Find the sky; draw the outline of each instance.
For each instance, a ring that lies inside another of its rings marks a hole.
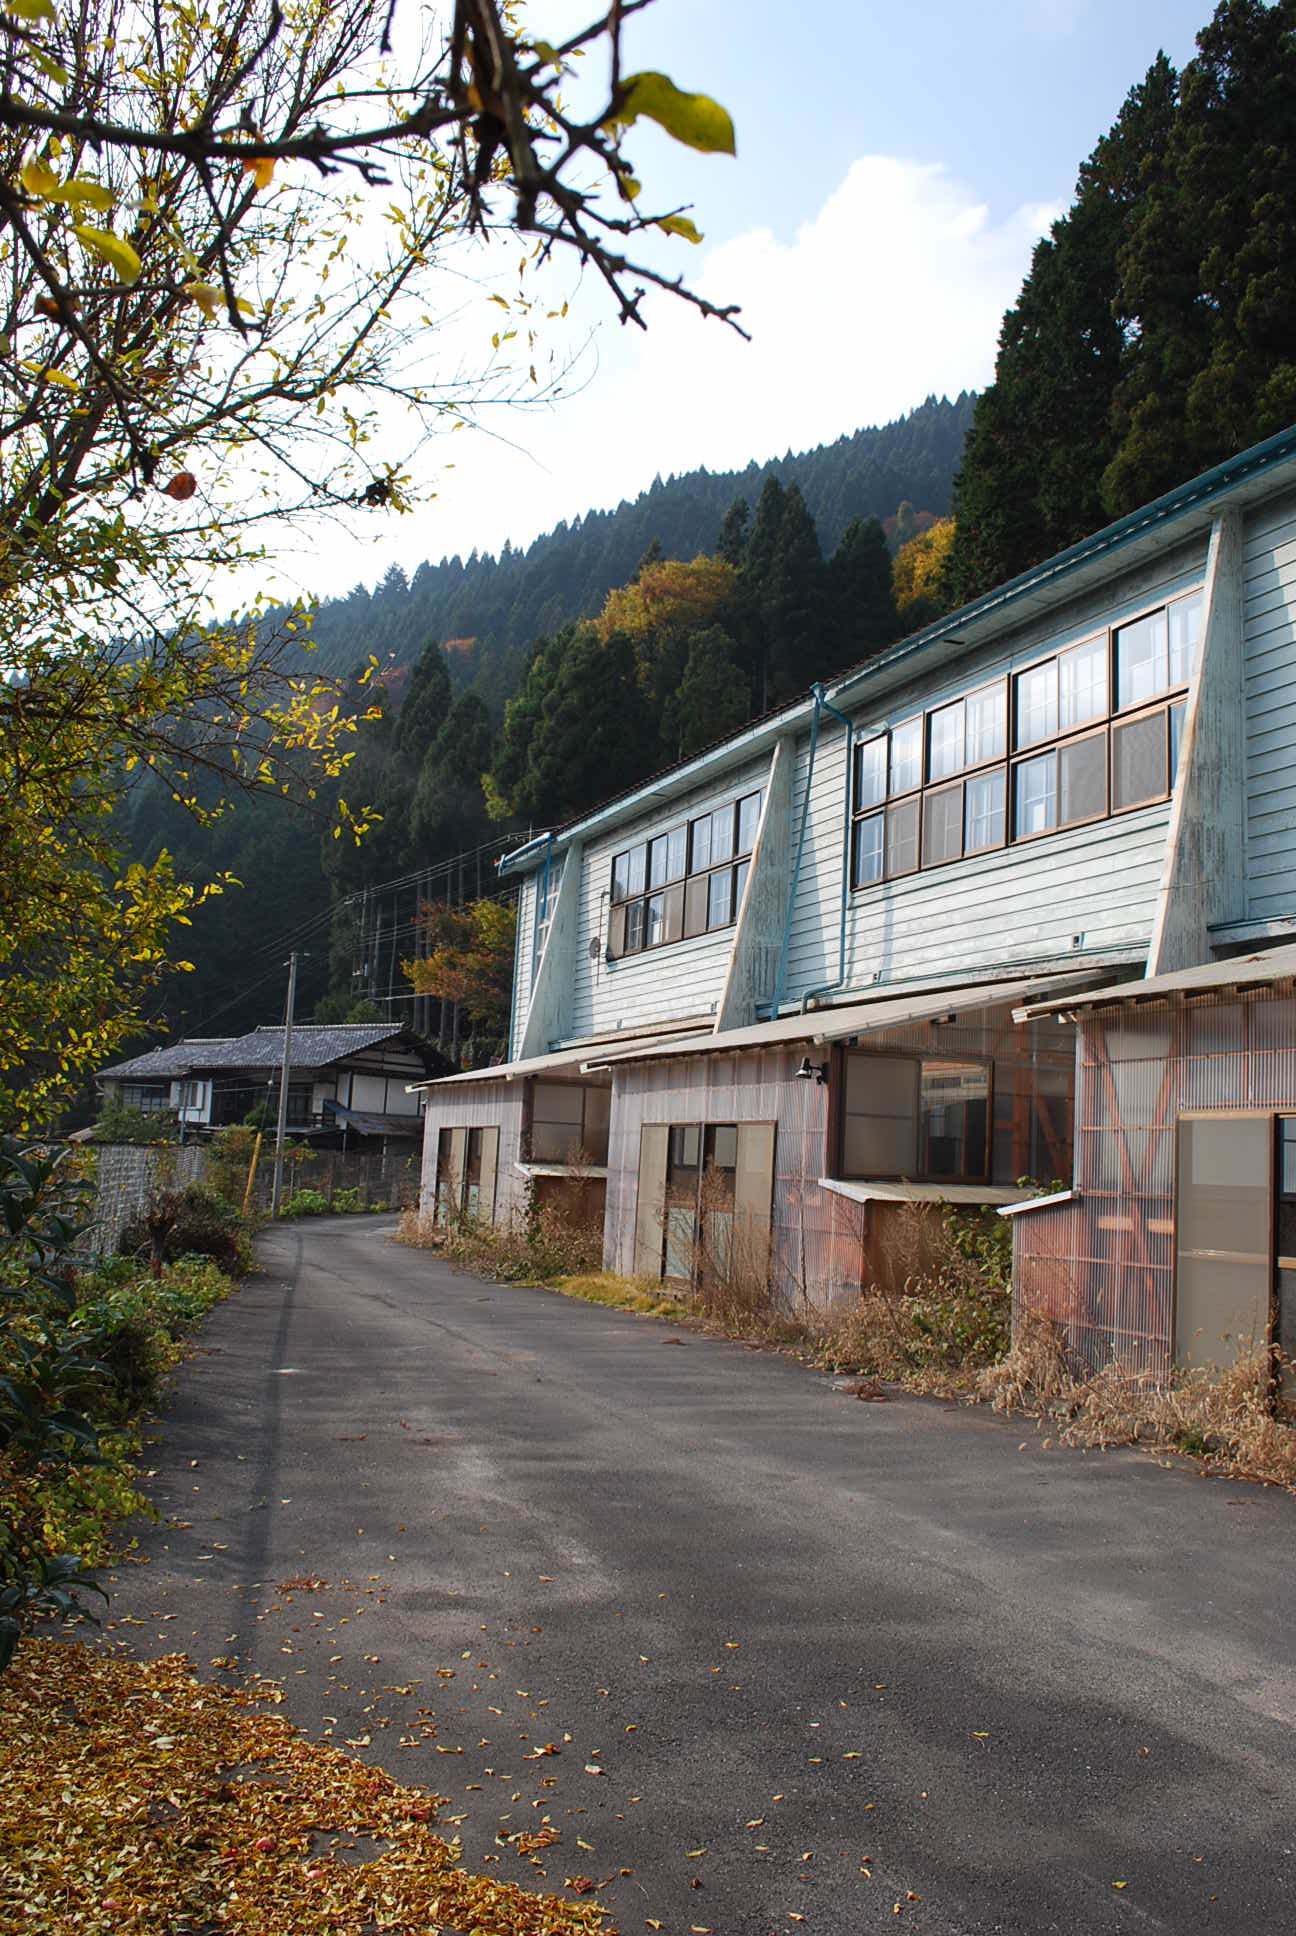
[[[688,204],[704,243],[663,240],[653,261],[715,301],[739,302],[751,343],[663,295],[646,302],[647,332],[618,324],[601,285],[560,269],[545,288],[551,306],[569,305],[565,321],[545,325],[543,355],[569,370],[566,396],[534,408],[493,407],[478,428],[433,441],[415,471],[416,508],[407,515],[358,514],[353,528],[309,529],[276,553],[276,593],[333,595],[428,559],[526,544],[558,522],[635,496],[656,477],[699,467],[727,470],[895,419],[931,395],[982,387],[992,378],[998,325],[1026,275],[1034,242],[1069,205],[1078,169],[1160,49],[1183,66],[1211,0],[926,0],[922,6],[870,0],[658,0],[625,25],[625,70],[656,69],[725,103],[737,126],[737,158],[695,155],[641,121],[626,147],[656,207]],[[459,327],[472,342],[489,334],[492,257],[480,244],[458,245],[455,274],[475,277]],[[555,43],[593,18],[600,0],[529,0],[528,19],[534,34]],[[448,345],[429,332],[429,368]]]

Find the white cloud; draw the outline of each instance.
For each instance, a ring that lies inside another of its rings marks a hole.
[[[752,343],[662,297],[649,304],[647,334],[609,322],[597,334],[598,365],[583,392],[549,411],[500,424],[519,449],[465,432],[454,440],[454,470],[440,480],[436,501],[380,536],[371,523],[353,547],[332,533],[326,558],[312,561],[310,580],[319,590],[341,590],[359,577],[371,583],[393,557],[410,567],[423,558],[526,542],[558,521],[635,495],[655,477],[696,468],[727,469],[897,417],[927,396],[983,386],[992,375],[999,323],[1017,293],[1035,241],[1058,210],[1025,206],[997,226],[971,189],[938,165],[885,156],[859,158],[817,215],[785,243],[758,228],[701,253],[678,243],[678,262],[711,301],[738,301]],[[575,312],[595,313],[595,291],[585,290]]]

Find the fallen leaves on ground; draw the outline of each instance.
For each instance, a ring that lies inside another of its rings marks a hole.
[[[452,1926],[484,1936],[583,1936],[606,1926],[597,1903],[572,1903],[470,1873],[458,1865],[458,1850],[424,1824],[435,1799],[298,1732],[286,1720],[256,1711],[255,1696],[197,1682],[182,1654],[142,1663],[75,1643],[27,1640],[0,1686],[0,1928],[40,1929],[42,1936],[148,1936],[173,1925],[268,1936],[303,1936],[324,1930]]]

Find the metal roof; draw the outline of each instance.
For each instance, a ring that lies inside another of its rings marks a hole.
[[[637,1047],[646,1049],[658,1044],[696,1033],[702,1019],[694,1016],[686,1021],[585,1039],[547,1053],[407,1085],[407,1092],[439,1090],[447,1086],[494,1080],[513,1081],[536,1075],[603,1066],[605,1051],[618,1046],[624,1048],[629,1037]]]
[[[854,667],[823,683],[830,701],[850,709],[915,675],[920,660],[938,665],[1040,615],[1116,570],[1128,570],[1145,556],[1208,529],[1221,500],[1243,503],[1272,493],[1285,473],[1296,476],[1296,425],[1226,460]],[[549,853],[649,807],[658,799],[675,798],[691,784],[719,776],[742,758],[752,758],[810,716],[812,701],[808,695],[749,723],[736,735],[654,775],[636,787],[502,857],[498,865],[501,876],[535,871]]]
[[[1023,1020],[1060,1012],[1111,1006],[1129,1002],[1141,1003],[1228,989],[1264,986],[1288,978],[1296,978],[1296,945],[1288,945],[1241,955],[1166,974],[1107,986],[1068,997],[1025,1003],[1015,1011],[1017,1018]]]
[[[281,1066],[283,1051],[283,1026],[260,1027],[238,1037],[184,1040],[99,1071],[100,1078],[160,1079],[189,1073],[272,1069]],[[401,1023],[360,1023],[323,1025],[303,1024],[294,1027],[292,1038],[292,1071],[322,1068],[351,1055],[403,1038],[417,1053],[417,1043]]]
[[[233,1038],[199,1038],[158,1047],[97,1072],[100,1078],[129,1079],[167,1078],[194,1071],[222,1066],[220,1056]]]
[[[622,1066],[628,1063],[704,1054],[720,1054],[800,1043],[820,1044],[982,1007],[1021,1003],[1034,995],[1036,999],[1067,987],[1078,989],[1093,984],[1094,970],[1037,974],[1030,978],[994,979],[979,983],[879,996],[869,1000],[787,1016],[748,1027],[653,1044],[589,1059],[591,1066]]]

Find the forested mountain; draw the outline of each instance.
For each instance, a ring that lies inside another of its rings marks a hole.
[[[948,603],[962,603],[1296,420],[1296,0],[1222,0],[1181,77],[1161,54],[1081,169],[1072,208],[1039,245],[1018,301],[1003,321],[995,381],[978,400],[955,495],[956,531],[943,583]]]
[[[424,902],[459,903],[493,887],[492,857],[513,830],[559,822],[882,646],[922,613],[899,615],[892,589],[892,551],[945,513],[972,398],[931,400],[898,423],[734,474],[700,472],[659,483],[633,503],[562,526],[526,550],[420,567],[409,584],[393,570],[377,588],[322,606],[315,625],[319,668],[341,675],[345,707],[359,714],[379,701],[380,717],[360,723],[344,795],[381,816],[361,844],[324,837],[322,825],[270,797],[245,800],[211,829],[197,824],[147,779],[131,793],[132,849],[145,862],[168,848],[182,876],[202,879],[223,868],[242,883],[196,911],[189,951],[196,971],[170,984],[163,1013],[173,1031],[250,1026],[276,1011],[285,949],[295,939],[309,946],[298,976],[301,1012],[339,1020],[367,1002],[383,1013],[412,996],[400,964],[420,951]],[[372,653],[388,670],[363,690],[351,677]]]
[[[655,483],[635,500],[558,525],[527,548],[421,564],[409,579],[395,566],[372,591],[362,587],[321,607],[314,620],[315,663],[322,672],[347,673],[370,652],[411,665],[429,639],[446,645],[456,689],[472,683],[497,713],[516,687],[530,644],[574,618],[595,616],[609,592],[629,581],[645,553],[656,544],[667,558],[689,559],[713,551],[726,511],[739,496],[754,507],[768,478],[798,486],[825,555],[834,551],[853,518],[890,520],[904,501],[939,517],[949,510],[951,485],[975,400],[964,393],[954,401],[932,398],[903,418],[881,428],[862,429],[831,444],[730,472],[696,471]]]

